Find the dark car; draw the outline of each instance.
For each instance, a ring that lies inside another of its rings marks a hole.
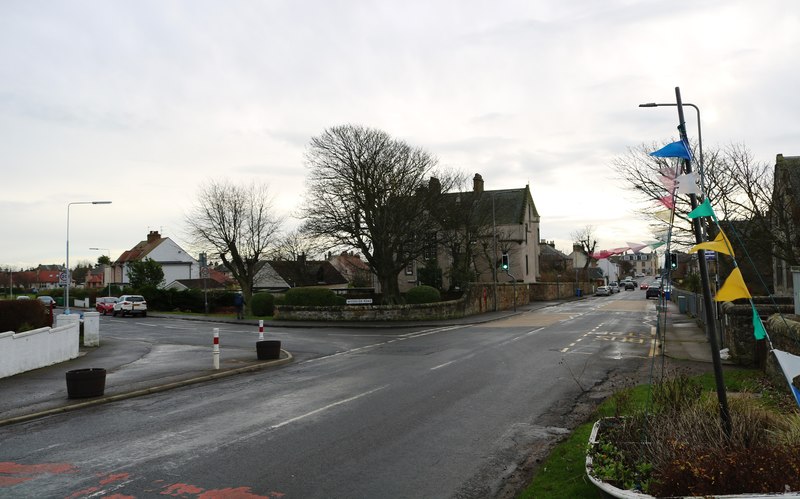
[[[659,286],[654,286],[656,285],[648,287],[648,288],[645,295],[646,299],[648,299],[652,297],[658,298],[661,294],[661,287]]]
[[[636,286],[634,282],[632,281],[626,281],[625,284],[625,290],[635,290]]]

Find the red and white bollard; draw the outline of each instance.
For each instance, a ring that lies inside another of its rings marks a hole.
[[[213,368],[218,371],[220,367],[220,360],[219,337],[219,328],[213,328],[214,335],[213,340]]]
[[[263,320],[259,320],[259,341],[264,340],[264,329]]]

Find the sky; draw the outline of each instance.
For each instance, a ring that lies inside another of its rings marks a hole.
[[[155,230],[189,249],[185,221],[202,183],[223,178],[239,184],[255,181],[269,184],[276,210],[289,218],[287,229],[299,225],[308,170],[303,155],[311,138],[336,125],[353,124],[380,129],[437,157],[441,167],[483,176],[486,190],[529,187],[540,216],[540,238],[555,241],[557,250],[570,253],[573,233],[591,225],[601,250],[654,240],[652,230],[637,212],[648,203],[627,190],[612,168],[612,160],[639,144],[677,140],[676,107],[638,108],[642,102],[675,103],[675,87],[680,87],[683,101],[700,107],[705,149],[743,142],[758,161],[774,164],[776,154],[800,155],[800,80],[800,4],[795,0],[685,0],[353,1],[187,0],[161,1],[4,0],[0,5],[0,166],[0,268],[64,263],[68,239],[71,265],[107,254],[114,259]],[[686,121],[690,141],[697,139],[696,114],[687,107]],[[111,205],[69,204],[96,200],[111,201]]]

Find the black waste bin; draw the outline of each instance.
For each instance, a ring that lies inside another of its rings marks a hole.
[[[104,393],[106,374],[106,369],[102,368],[88,368],[66,371],[66,379],[68,398],[86,398],[102,396]]]
[[[257,355],[258,360],[280,359],[281,343],[279,340],[261,340],[263,341],[256,341]]]

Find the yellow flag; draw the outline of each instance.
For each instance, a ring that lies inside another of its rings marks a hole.
[[[657,218],[663,221],[668,223],[671,221],[672,217],[672,211],[670,210],[660,210],[662,211],[655,212],[654,215]]]
[[[698,244],[692,247],[689,251],[689,253],[693,253],[701,249],[706,250],[712,250],[718,253],[722,253],[734,256],[734,252],[729,240],[727,238],[721,229],[719,233],[714,240]]]
[[[733,301],[740,298],[752,298],[743,279],[740,269],[736,266],[717,293],[714,299],[721,302],[729,301]]]

